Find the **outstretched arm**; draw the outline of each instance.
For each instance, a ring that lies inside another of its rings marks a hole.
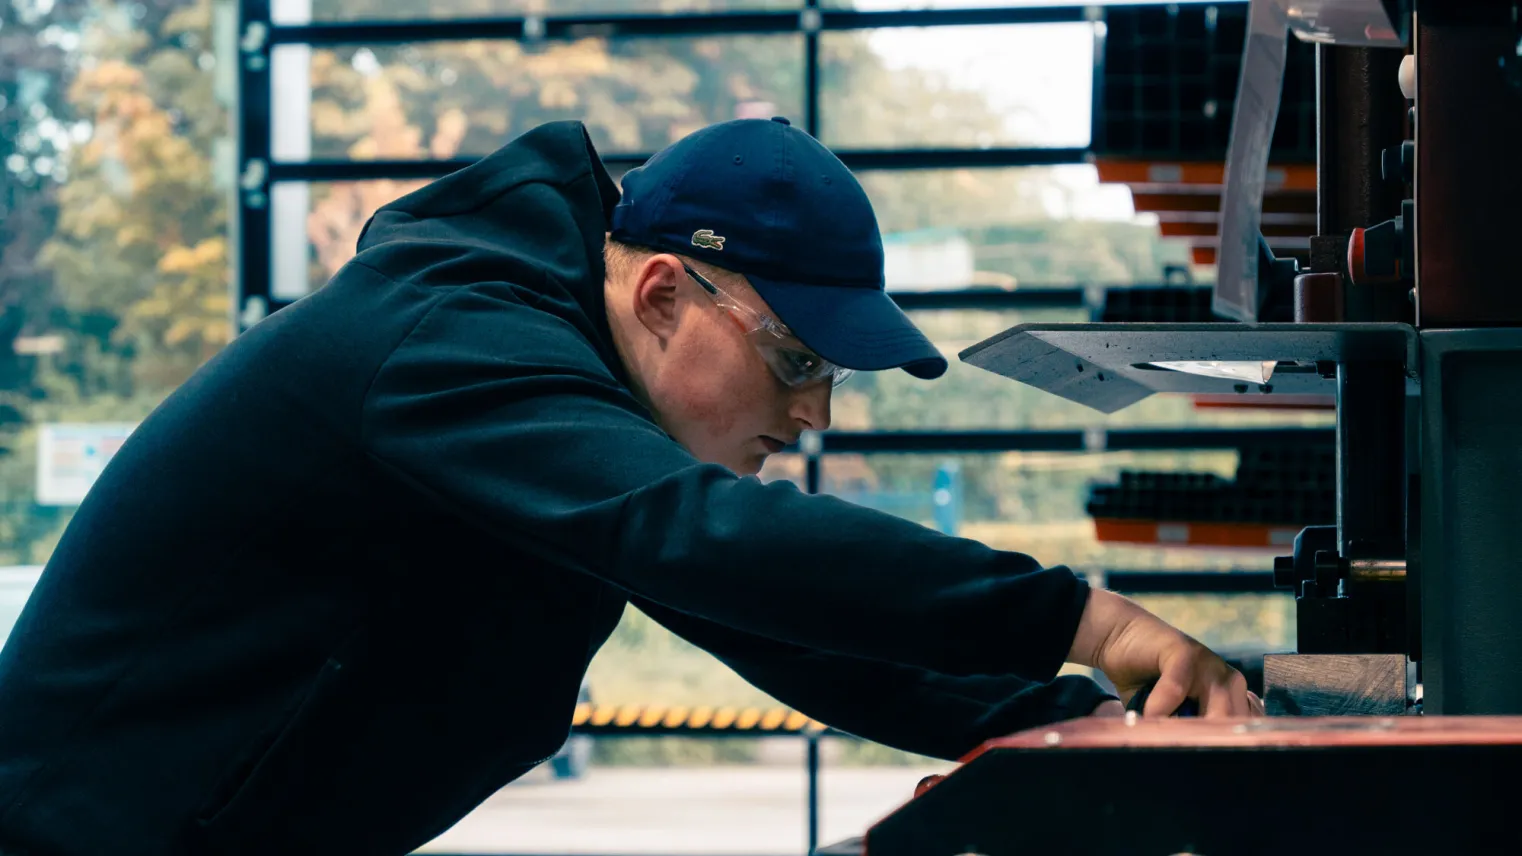
[[[364,395],[360,424],[362,448],[380,470],[495,538],[574,573],[586,574],[666,609],[748,634],[818,652],[906,666],[950,676],[1013,675],[1038,683],[1050,681],[1065,661],[1100,667],[1124,691],[1162,675],[1147,712],[1167,709],[1187,695],[1199,699],[1209,715],[1248,712],[1244,681],[1219,658],[1135,605],[1107,592],[1094,592],[1068,569],[1042,567],[1032,557],[945,535],[902,519],[827,496],[807,496],[788,483],[767,484],[697,460],[657,426],[573,322],[537,308],[539,300],[507,283],[485,283],[439,291],[414,327],[376,369]]]
[[[806,649],[736,631],[636,599],[634,605],[679,636],[714,655],[755,686],[790,707],[839,730],[889,747],[945,760],[956,760],[989,739],[1063,720],[1089,715],[1112,697],[1086,676],[1068,675],[1042,682],[1011,676],[952,676],[912,667]]]

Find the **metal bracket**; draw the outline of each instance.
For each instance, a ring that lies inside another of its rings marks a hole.
[[[256,21],[247,24],[239,41],[239,46],[246,70],[260,73],[268,68],[269,37],[269,28],[265,23]]]
[[[239,315],[238,320],[241,330],[245,331],[251,328],[265,318],[268,314],[268,308],[266,300],[260,295],[250,295],[244,302],[243,310]]]
[[[246,161],[238,182],[245,204],[250,208],[263,209],[268,203],[268,164],[264,159],[253,158]]]

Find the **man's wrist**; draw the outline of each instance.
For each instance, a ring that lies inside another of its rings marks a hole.
[[[1113,592],[1096,589],[1091,592],[1082,614],[1067,658],[1068,662],[1084,666],[1103,669],[1104,654],[1110,643],[1121,634],[1130,623],[1141,617],[1150,615],[1143,608],[1126,598]]]

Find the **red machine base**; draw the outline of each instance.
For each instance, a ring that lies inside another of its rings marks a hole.
[[[1514,821],[1518,771],[1522,766],[1522,717],[1400,717],[1269,718],[1250,720],[1157,719],[1088,719],[1023,733],[984,744],[948,776],[872,827],[865,838],[865,856],[1056,856],[1134,856],[1288,854],[1299,856],[1378,854],[1522,853],[1522,830]]]

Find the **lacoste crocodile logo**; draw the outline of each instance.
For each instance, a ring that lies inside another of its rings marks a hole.
[[[716,236],[712,229],[702,229],[697,231],[692,235],[691,244],[697,247],[711,249],[718,251],[722,251],[726,238],[722,236]]]

